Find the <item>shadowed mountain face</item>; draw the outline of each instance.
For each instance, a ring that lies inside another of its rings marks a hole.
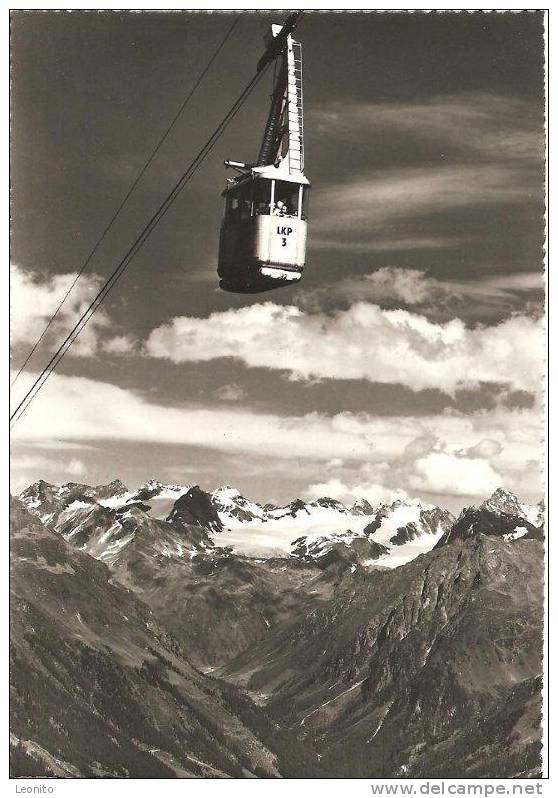
[[[278,775],[276,757],[234,709],[244,703],[231,689],[204,676],[189,663],[177,642],[155,622],[149,608],[129,592],[111,582],[108,567],[79,552],[29,514],[17,500],[12,505],[12,586],[11,615],[12,731],[16,765],[25,773],[25,762],[30,760],[46,774],[92,776],[134,776],[138,777]],[[254,716],[253,708],[246,706],[246,717]],[[264,716],[257,721],[266,730]]]
[[[427,777],[436,758],[429,753],[434,745],[445,751],[445,763],[436,762],[438,776],[484,772],[483,776],[533,775],[539,766],[537,677],[541,674],[543,549],[539,541],[496,541],[481,534],[473,539],[445,546],[394,571],[359,576],[350,592],[334,598],[330,605],[273,634],[265,644],[242,655],[225,668],[226,677],[267,698],[268,709],[283,724],[304,729],[330,767],[342,775],[410,775]],[[479,732],[474,743],[463,731],[478,725],[499,730],[496,741]]]
[[[318,775],[314,750],[277,728],[268,715],[234,687],[205,675],[193,667],[180,643],[155,618],[154,613],[132,592],[115,583],[109,567],[76,549],[30,514],[18,500],[11,500],[11,554],[11,662],[11,774],[15,776],[188,778],[193,777],[267,777]]]
[[[480,533],[508,540],[519,539],[523,537],[543,540],[543,531],[540,527],[536,527],[523,517],[503,514],[493,513],[483,508],[469,508],[464,510],[457,521],[448,532],[446,536],[436,544],[438,547],[461,540],[465,540],[473,538]]]
[[[336,579],[325,577],[317,566],[307,565],[294,560],[277,559],[260,562],[235,556],[225,551],[196,555],[193,559],[175,556],[152,558],[147,547],[145,555],[129,554],[114,566],[113,573],[118,580],[139,593],[158,619],[183,645],[193,663],[205,670],[211,670],[226,663],[240,652],[266,638],[271,629],[326,602],[336,588]]]
[[[60,488],[39,482],[24,491],[19,498],[30,512],[81,550],[114,566],[129,563],[139,564],[142,556],[153,557],[175,554],[191,556],[214,546],[208,532],[218,524],[213,508],[206,509],[207,496],[198,488],[192,488],[182,497],[180,489],[172,486],[174,497],[171,501],[171,508],[177,504],[176,498],[181,496],[180,510],[172,510],[172,518],[165,522],[152,513],[152,505],[146,503],[160,493],[160,483],[152,483],[132,495],[118,480],[107,486],[93,487],[71,483]]]
[[[203,527],[207,530],[218,531],[222,529],[222,523],[209,495],[196,486],[191,488],[175,502],[174,507],[167,520],[172,521],[177,521],[183,524]]]
[[[227,486],[209,495],[198,488],[150,482],[134,494],[117,481],[108,486],[67,485],[60,488],[42,482],[28,488],[12,508],[13,717],[12,764],[15,774],[104,775],[244,775],[456,777],[536,776],[540,770],[540,683],[542,652],[543,508],[521,505],[513,495],[500,490],[477,508],[466,508],[456,520],[444,510],[403,502],[372,508],[363,500],[350,510],[334,500],[296,501],[283,508],[258,505]],[[291,543],[291,556],[248,557],[223,544],[232,526],[237,540],[271,528],[271,535],[309,529]],[[91,757],[86,746],[92,735],[98,748]]]
[[[186,646],[192,662],[202,668],[213,668],[224,664],[247,647],[267,635],[276,624],[305,612],[330,596],[338,579],[332,572],[322,579],[323,564],[303,563],[294,558],[258,560],[235,556],[229,550],[215,547],[210,534],[221,529],[221,521],[206,492],[194,487],[183,493],[175,486],[165,486],[153,480],[134,494],[124,493],[123,503],[106,507],[94,499],[97,489],[80,486],[80,492],[48,486],[48,494],[39,482],[21,495],[32,513],[45,521],[73,545],[110,565],[114,576],[120,583],[137,592],[155,613],[158,620]],[[154,518],[150,512],[157,498],[167,493],[179,494],[166,521]]]

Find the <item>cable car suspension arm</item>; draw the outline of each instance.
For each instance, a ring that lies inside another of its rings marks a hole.
[[[285,100],[285,93],[287,86],[287,66],[286,61],[283,61],[275,86],[270,110],[259,155],[257,162],[257,166],[263,166],[273,164],[276,159],[280,143],[281,135],[282,122]]]

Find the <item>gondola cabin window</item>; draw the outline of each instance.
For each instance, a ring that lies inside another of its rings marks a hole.
[[[228,220],[233,223],[248,220],[251,216],[251,196],[250,185],[240,187],[233,192],[230,192],[227,196],[226,215]]]
[[[253,187],[254,207],[254,215],[270,215],[272,181],[263,179],[258,180],[254,181]]]
[[[273,25],[266,39],[266,51],[258,63],[258,71],[269,63],[275,62],[271,102],[260,150],[254,162],[226,160],[224,165],[237,171],[236,177],[228,178],[224,193],[225,209],[220,235],[218,270],[222,290],[243,293],[258,293],[293,284],[300,280],[305,264],[308,213],[307,208],[309,181],[304,172],[302,72],[302,47],[291,35],[301,11],[290,15],[285,25]]]
[[[306,220],[308,215],[307,211],[308,199],[308,187],[291,182],[276,180],[257,179],[246,183],[227,193],[226,215],[227,221],[233,223],[245,221],[251,217],[271,214],[279,216],[297,217]]]
[[[299,184],[290,182],[277,180],[274,183],[274,211],[275,215],[286,216],[292,216],[297,217],[299,213]]]

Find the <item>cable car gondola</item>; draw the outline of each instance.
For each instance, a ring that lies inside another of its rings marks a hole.
[[[291,33],[301,12],[289,16],[284,26],[273,25],[266,39],[267,50],[258,65],[258,72],[271,61],[276,60],[274,83],[271,105],[257,164],[225,161],[225,165],[240,172],[236,177],[228,179],[224,193],[225,209],[220,236],[218,273],[222,290],[243,293],[256,293],[281,287],[300,280],[305,262],[309,182],[304,173],[302,72],[301,44],[292,39]]]

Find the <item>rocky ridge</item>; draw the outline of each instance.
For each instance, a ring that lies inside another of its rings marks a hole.
[[[209,494],[194,486],[169,486],[152,480],[134,493],[117,481],[107,486],[66,485],[59,488],[40,481],[23,492],[13,514],[14,566],[23,577],[25,599],[32,602],[38,584],[50,610],[48,617],[33,605],[35,638],[23,638],[13,666],[23,669],[18,689],[19,715],[13,730],[12,761],[21,768],[64,775],[95,772],[80,743],[74,751],[44,731],[46,720],[30,707],[25,683],[39,684],[32,660],[44,661],[45,635],[65,651],[74,652],[94,633],[110,662],[98,661],[112,673],[122,653],[113,639],[120,638],[125,649],[137,647],[120,628],[112,636],[110,619],[91,625],[88,601],[103,605],[106,579],[117,589],[127,617],[135,617],[129,601],[139,602],[150,619],[143,632],[155,635],[148,645],[158,652],[163,643],[190,664],[174,700],[183,719],[193,706],[190,680],[211,673],[201,692],[215,697],[216,716],[229,712],[257,738],[258,761],[242,758],[219,743],[220,758],[203,721],[193,736],[182,738],[180,758],[168,739],[164,743],[158,755],[141,759],[132,740],[113,759],[102,753],[100,774],[142,773],[163,765],[178,775],[197,773],[257,775],[384,776],[536,776],[540,770],[540,690],[542,641],[543,507],[529,507],[501,489],[477,507],[465,508],[456,520],[441,508],[401,501],[368,510],[363,501],[350,510],[335,500],[295,501],[281,508],[256,504],[228,486]],[[291,543],[283,556],[243,557],[227,541],[280,533]],[[103,711],[122,732],[140,722],[143,710],[130,699],[127,721],[119,704]],[[89,672],[72,653],[64,666],[71,680],[89,692],[102,689],[87,682]],[[148,692],[162,712],[170,711],[160,694],[178,666],[165,649],[164,658],[176,664]],[[81,712],[78,691],[62,718],[63,733],[79,733],[72,713]],[[79,581],[90,585],[79,563],[88,563],[103,596],[91,586],[82,591],[80,607],[72,605]],[[48,709],[54,714],[61,698],[54,688]],[[48,553],[50,546],[65,547],[57,560]],[[34,719],[33,735],[21,723],[26,716]],[[22,607],[17,587],[14,600],[17,613]],[[65,617],[73,617],[69,639]]]

